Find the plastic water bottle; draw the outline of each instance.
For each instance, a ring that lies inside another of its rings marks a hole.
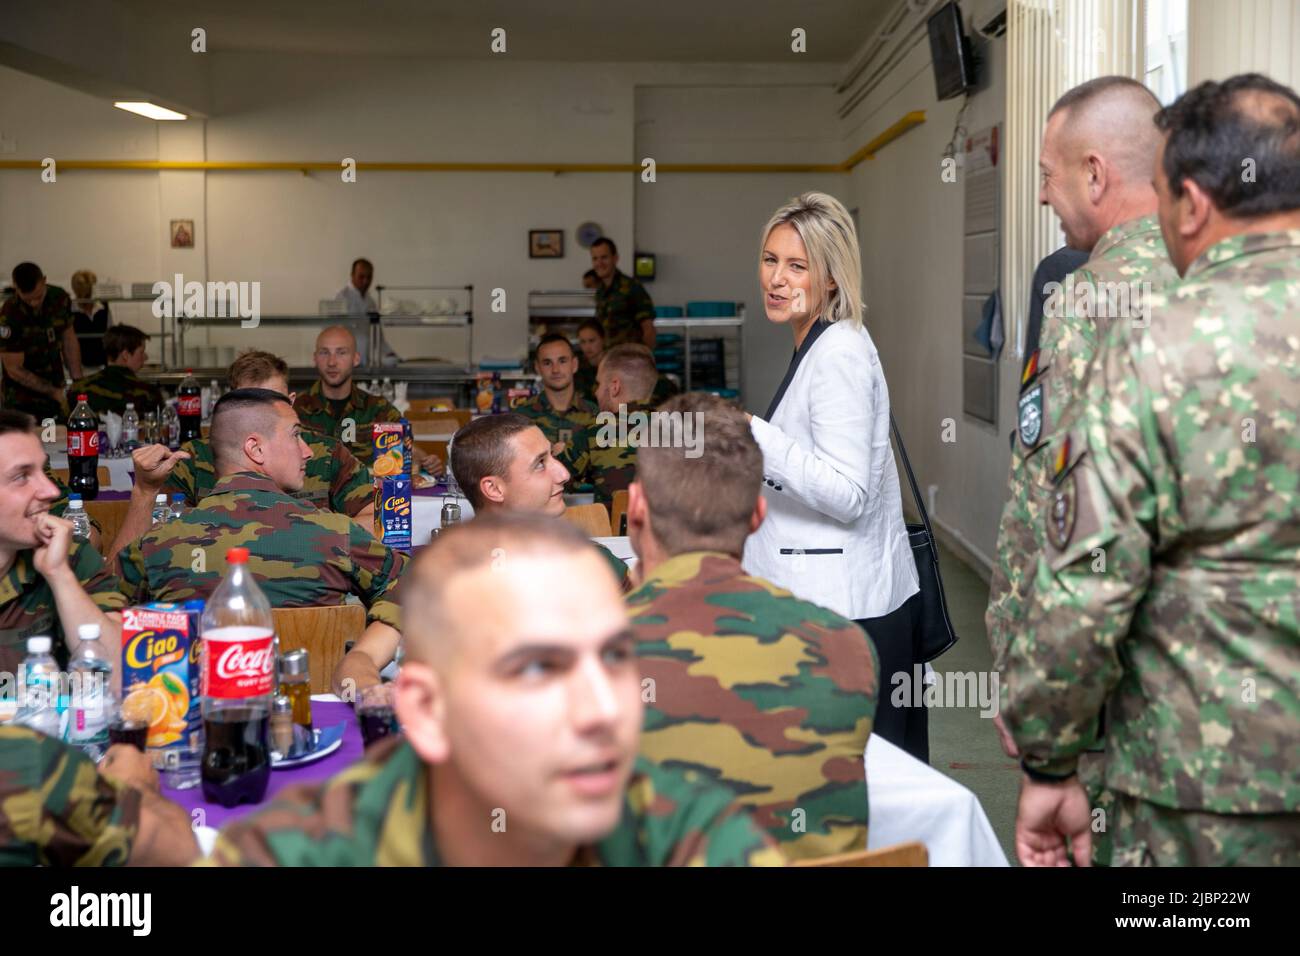
[[[171,518],[180,517],[183,513],[185,505],[185,494],[178,492],[172,494],[169,512]]]
[[[109,747],[108,730],[113,711],[114,699],[111,682],[113,669],[111,659],[100,639],[100,628],[98,624],[83,624],[77,629],[81,644],[70,660],[69,669],[73,676],[71,706],[68,721],[67,741],[80,749],[91,759],[97,761]]]
[[[23,684],[19,707],[13,723],[61,740],[61,720],[58,710],[59,668],[51,654],[52,640],[49,636],[36,636],[27,639],[27,655],[23,664]]]
[[[128,402],[123,418],[122,431],[122,440],[124,449],[129,453],[139,447],[139,433],[140,419],[133,402]]]
[[[384,377],[381,387],[381,394],[383,398],[391,403],[395,397],[395,390],[390,378]]]
[[[171,514],[167,501],[167,497],[165,493],[157,493],[152,512],[152,517],[151,526],[156,526],[160,523],[170,520]]]
[[[90,542],[91,526],[89,515],[85,511],[81,495],[71,492],[65,518],[72,524],[72,534],[75,539],[85,542]]]
[[[180,421],[175,404],[167,403],[163,409],[160,440],[171,450],[177,450],[180,446]]]

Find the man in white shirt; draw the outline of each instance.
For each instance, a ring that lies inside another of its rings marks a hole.
[[[368,259],[358,258],[352,263],[349,283],[337,294],[336,299],[344,303],[350,321],[343,323],[354,334],[361,357],[361,366],[367,367],[373,364],[396,365],[400,360],[380,333],[380,360],[376,364],[370,355],[369,316],[379,311],[376,299],[368,293],[373,280],[374,266]]]

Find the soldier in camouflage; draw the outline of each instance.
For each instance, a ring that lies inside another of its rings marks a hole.
[[[156,411],[163,403],[162,394],[157,387],[139,378],[138,373],[147,361],[147,341],[151,337],[139,329],[129,325],[115,325],[104,334],[103,345],[107,363],[103,369],[74,383],[68,390],[69,406],[74,405],[77,394],[85,394],[91,409],[99,415],[110,412],[120,416],[125,413],[127,402],[133,403],[135,409],[142,418],[147,412]]]
[[[628,489],[635,476],[638,435],[644,433],[636,427],[639,422],[648,422],[648,414],[654,409],[649,400],[658,377],[651,350],[642,345],[630,344],[613,347],[604,354],[597,372],[597,401],[601,413],[593,423],[576,435],[572,447],[557,456],[571,474],[571,486],[590,486],[594,491],[596,501],[610,507],[615,491]]]
[[[127,744],[111,746],[97,767],[76,748],[26,728],[0,725],[0,867],[37,866],[185,866],[200,855],[189,816],[182,808],[161,797],[151,758]]]
[[[624,609],[613,581],[579,530],[541,515],[487,515],[444,532],[414,563],[404,593],[406,656],[394,704],[405,734],[372,747],[363,761],[320,786],[295,787],[265,811],[226,827],[216,841],[212,862],[229,865],[617,866],[781,865],[782,855],[727,791],[698,776],[657,767],[637,758],[643,691]]]
[[[1300,863],[1300,544],[1295,474],[1300,473],[1300,372],[1294,360],[1300,327],[1300,97],[1258,74],[1201,84],[1156,116],[1164,136],[1155,175],[1163,236],[1183,281],[1152,297],[1149,324],[1111,323],[1087,377],[1087,395],[1049,462],[1052,497],[1040,517],[1048,546],[1036,568],[1026,622],[1006,653],[1006,718],[1025,768],[1017,825],[1017,849],[1022,862],[1038,866],[1088,862],[1094,816],[1074,772],[1105,711],[1105,781],[1117,802],[1108,826],[1117,865],[1248,865]],[[1243,178],[1242,156],[1250,158],[1255,174]]]
[[[654,305],[644,287],[638,280],[623,273],[617,267],[619,259],[616,246],[612,240],[602,237],[594,242],[590,249],[593,267],[598,277],[596,292],[596,318],[603,324],[605,348],[609,349],[625,343],[641,343],[652,349],[655,343]]]
[[[48,513],[59,496],[59,488],[44,476],[45,453],[28,414],[2,409],[0,418],[0,672],[17,673],[25,656],[26,639],[33,636],[51,636],[54,654],[62,667],[78,645],[78,626],[85,624],[98,624],[106,647],[116,646],[120,638],[120,616],[115,612],[125,605],[116,581],[92,546],[73,540],[69,523]]]
[[[760,493],[764,459],[743,413],[717,396],[695,393],[667,401],[661,412],[701,416],[705,441],[700,458],[688,458],[683,447],[648,447],[641,449],[638,475],[629,492],[628,526],[644,583],[627,597],[643,677],[651,681],[640,752],[659,765],[691,771],[730,788],[792,860],[866,850],[868,813],[864,755],[878,701],[878,658],[869,637],[855,623],[744,571],[740,559],[746,538],[765,516],[766,502]]]
[[[577,332],[579,356],[579,364],[574,377],[575,388],[578,395],[589,402],[595,405],[596,371],[605,348],[604,327],[598,319],[588,319],[580,324]]]
[[[1083,394],[1088,369],[1101,335],[1113,321],[1126,328],[1149,307],[1150,296],[1177,279],[1161,237],[1151,176],[1160,139],[1152,121],[1160,103],[1140,82],[1112,75],[1087,82],[1062,95],[1049,114],[1041,151],[1042,180],[1041,199],[1057,212],[1071,247],[1090,250],[1089,261],[1046,294],[1040,348],[1027,358],[1020,389],[1017,443],[1012,454],[1009,497],[1003,509],[986,622],[996,668],[1002,669],[1009,644],[1024,627],[1025,602],[1045,539],[1040,513],[1051,489],[1044,487],[1042,462],[1051,460],[1070,410]],[[1083,758],[1081,769],[1095,807],[1108,812],[1112,803],[1102,784],[1100,745],[1093,741],[1094,754]],[[1108,856],[1106,833],[1098,832],[1094,862],[1105,863]],[[1017,756],[999,717],[996,722],[1008,755]]]
[[[355,339],[350,331],[340,325],[323,329],[316,341],[314,360],[319,378],[307,392],[296,396],[294,406],[302,423],[306,428],[342,441],[359,461],[368,465],[373,459],[372,426],[377,422],[398,422],[402,416],[394,406],[381,396],[373,395],[357,386],[353,380],[353,370],[361,362]]]
[[[214,407],[211,435],[219,477],[213,490],[194,509],[157,526],[119,554],[122,592],[134,602],[206,599],[223,579],[225,553],[232,547],[246,547],[250,553],[249,567],[273,607],[309,607],[339,605],[351,593],[367,607],[367,633],[382,633],[398,639],[399,614],[394,590],[406,560],[344,514],[321,511],[292,496],[302,485],[310,451],[300,437],[300,426],[286,395],[262,388],[229,391]]]
[[[552,444],[562,445],[565,452],[571,449],[575,436],[594,422],[598,411],[594,403],[578,396],[575,385],[577,357],[572,345],[564,335],[551,332],[542,338],[537,348],[534,367],[542,382],[542,392],[529,402],[513,410],[528,418],[538,426]]]
[[[0,357],[3,361],[3,380],[0,384],[0,406],[34,415],[38,423],[50,419],[60,420],[67,415],[64,365],[74,380],[83,376],[79,342],[75,334],[70,297],[63,289],[48,284],[40,267],[33,263],[24,262],[15,267],[12,274],[15,294],[0,304]]]

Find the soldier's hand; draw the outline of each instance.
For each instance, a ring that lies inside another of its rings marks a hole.
[[[432,452],[424,453],[417,449],[416,454],[419,466],[423,470],[436,477],[442,475],[444,471],[444,464],[442,460],[437,454]]]
[[[100,775],[128,786],[132,786],[157,793],[159,789],[159,777],[150,757],[131,745],[118,743],[111,746],[100,761],[98,768]]]
[[[168,476],[180,461],[188,460],[191,456],[185,451],[171,451],[163,444],[153,444],[136,449],[132,454],[133,467],[135,472],[135,484],[140,488],[155,491],[164,485]]]
[[[68,557],[72,539],[72,527],[70,522],[46,512],[37,516],[35,526],[37,542],[33,556],[33,566],[46,580],[61,572],[69,570]]]
[[[998,735],[1001,748],[1006,756],[1017,760],[1020,755],[1018,748],[1001,715],[1001,713],[993,717],[993,724]]]
[[[1090,806],[1086,793],[1076,777],[1060,783],[1039,783],[1025,776],[1022,781],[1015,831],[1016,853],[1022,865],[1029,867],[1064,867],[1072,865],[1066,851],[1071,849],[1076,866],[1091,866]]]

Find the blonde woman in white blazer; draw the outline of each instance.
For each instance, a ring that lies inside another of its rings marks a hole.
[[[751,429],[763,453],[767,518],[745,544],[744,568],[859,623],[873,640],[880,659],[879,700],[874,731],[923,760],[929,759],[925,708],[892,706],[893,673],[912,675],[918,580],[902,512],[898,475],[890,442],[889,393],[876,349],[862,321],[860,258],[854,226],[845,206],[827,194],[805,193],[778,209],[763,231],[759,270],[767,319],[790,327],[796,354],[765,416],[750,416]]]

